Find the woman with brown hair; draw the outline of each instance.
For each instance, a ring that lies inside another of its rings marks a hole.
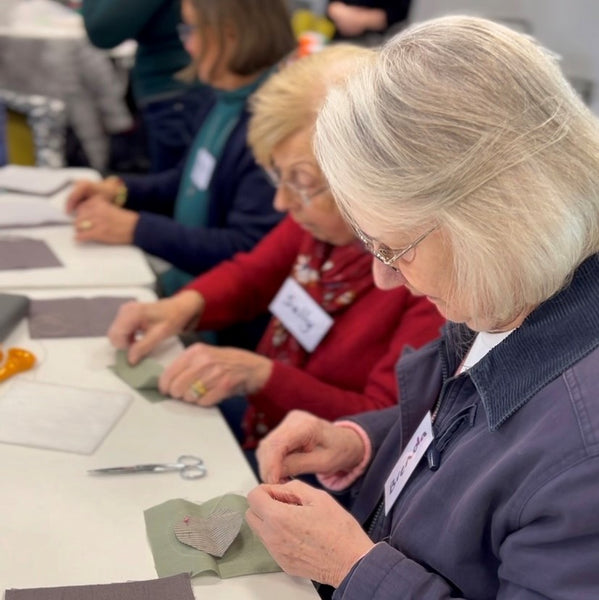
[[[182,0],[183,25],[179,28],[182,40],[194,63],[190,67],[196,77],[214,89],[214,96],[198,114],[198,131],[185,163],[176,168],[157,175],[137,177],[110,177],[100,182],[80,181],[68,198],[67,211],[75,213],[76,239],[81,242],[100,242],[112,244],[132,244],[172,264],[159,278],[164,295],[170,295],[198,274],[241,251],[248,251],[280,219],[272,207],[273,188],[253,158],[246,142],[248,114],[246,108],[248,98],[269,76],[273,67],[294,48],[295,42],[290,26],[287,8],[283,0]]]

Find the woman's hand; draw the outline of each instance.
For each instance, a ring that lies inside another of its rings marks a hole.
[[[115,206],[96,196],[79,205],[76,211],[76,218],[74,223],[76,240],[82,242],[100,242],[110,244],[132,244],[135,228],[140,216],[135,212]]]
[[[219,347],[199,343],[191,346],[176,359],[163,373],[159,381],[160,391],[165,394],[204,406],[211,406],[226,398],[237,395],[245,395],[257,392],[265,385],[272,371],[272,361],[265,357],[248,351],[235,348]]]
[[[374,545],[355,519],[347,512],[327,493],[299,481],[293,481],[282,485],[260,485],[248,494],[249,507],[246,513],[246,521],[261,539],[270,553],[285,572],[337,587],[358,560],[371,549]]]
[[[358,434],[351,429],[334,425],[307,412],[295,410],[289,413],[277,428],[262,440],[258,446],[257,455],[261,479],[268,483],[278,483],[286,480],[292,476],[305,473],[317,473],[323,475],[333,474],[342,471],[350,471],[362,461],[365,451],[364,444]]]
[[[160,342],[183,331],[192,320],[199,320],[204,308],[204,298],[198,293],[191,290],[186,290],[171,297],[151,303],[129,302],[121,306],[114,321],[109,328],[108,335],[110,341],[114,347],[124,350],[128,349],[127,357],[130,364],[135,365],[145,356],[151,352]]]
[[[120,188],[117,178],[112,177],[101,181],[81,180],[76,182],[67,199],[65,210],[70,214],[74,213],[81,204],[94,197],[100,199],[109,203],[113,202]]]

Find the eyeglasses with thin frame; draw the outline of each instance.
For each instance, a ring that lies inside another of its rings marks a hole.
[[[384,244],[376,243],[375,240],[367,235],[358,228],[352,225],[353,230],[358,238],[362,243],[367,251],[385,265],[396,271],[400,270],[393,265],[400,259],[407,263],[413,262],[415,255],[415,248],[428,236],[440,226],[437,224],[418,237],[411,243],[407,246],[401,249],[393,249]]]
[[[304,205],[308,205],[312,199],[328,190],[328,185],[323,184],[312,190],[312,186],[306,186],[295,181],[298,177],[297,172],[292,170],[290,176],[283,178],[279,170],[273,164],[270,168],[265,169],[266,174],[274,187],[278,189],[279,187],[284,186],[295,194],[301,200]]]
[[[178,23],[177,26],[177,32],[180,40],[183,45],[185,45],[197,27],[197,25],[186,23]]]

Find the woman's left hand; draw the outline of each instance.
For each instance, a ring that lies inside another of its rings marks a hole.
[[[270,359],[246,350],[226,347],[216,347],[198,342],[185,350],[163,373],[159,381],[160,391],[165,394],[204,406],[211,406],[228,397],[255,393],[263,387],[269,378],[272,370],[272,363]]]
[[[375,545],[353,517],[346,511],[325,491],[316,489],[297,480],[281,485],[259,485],[248,494],[249,507],[246,513],[246,521],[261,539],[270,553],[285,572],[337,587],[358,560]]]
[[[91,198],[76,208],[75,229],[75,240],[82,242],[100,242],[108,244],[132,244],[135,228],[140,216],[135,212],[112,205],[100,197]]]

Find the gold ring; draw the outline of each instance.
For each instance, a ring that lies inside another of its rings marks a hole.
[[[200,398],[207,393],[207,389],[205,385],[202,380],[196,380],[191,386],[191,391],[195,398]]]
[[[77,225],[77,229],[83,231],[88,230],[92,228],[93,224],[91,220],[86,219],[82,221]]]

